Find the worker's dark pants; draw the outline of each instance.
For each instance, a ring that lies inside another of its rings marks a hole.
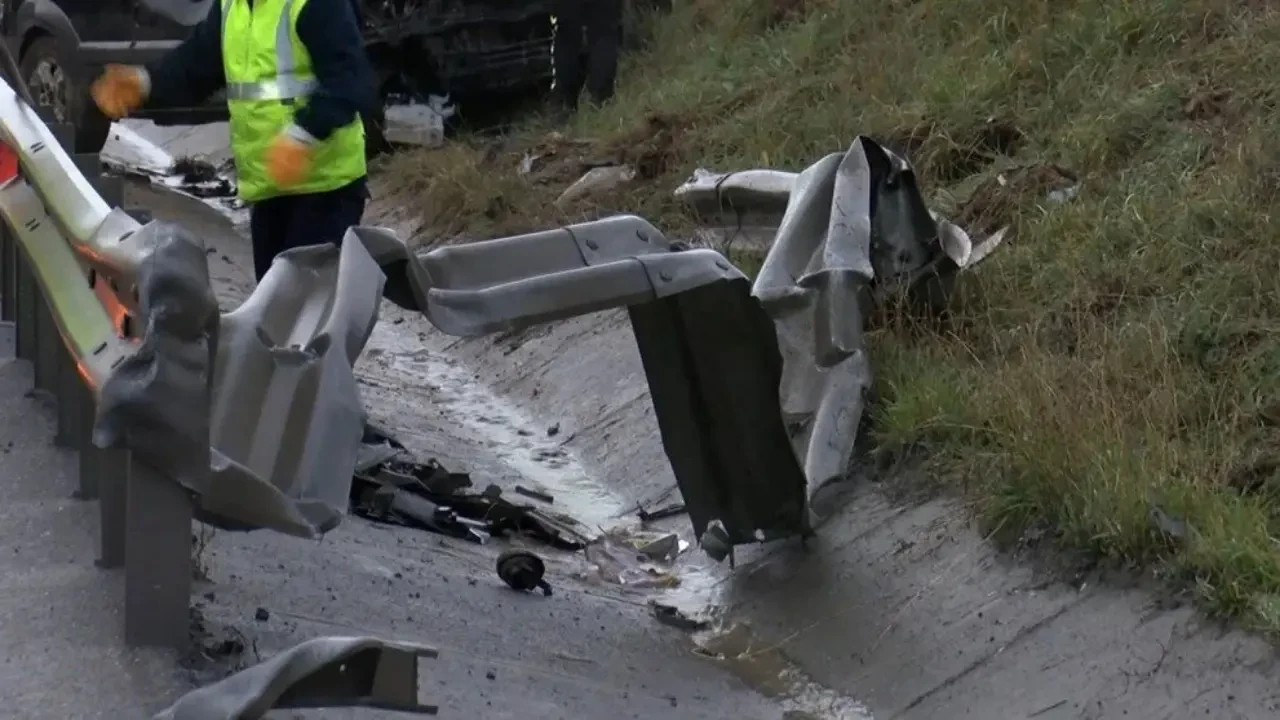
[[[254,203],[250,209],[250,229],[256,279],[260,282],[278,253],[297,247],[325,243],[340,244],[347,230],[360,223],[369,195],[367,181],[363,178],[353,183],[335,190],[320,193],[280,196]]]
[[[557,0],[556,5],[556,31],[553,61],[555,73],[556,94],[561,103],[570,108],[577,108],[579,96],[584,86],[595,103],[602,103],[613,97],[621,33],[622,0]],[[586,37],[586,46],[584,54],[584,29]]]

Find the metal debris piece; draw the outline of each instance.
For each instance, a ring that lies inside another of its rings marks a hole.
[[[636,548],[644,556],[657,561],[672,561],[680,551],[680,544],[678,535],[672,533],[642,544]]]
[[[525,550],[507,550],[499,556],[496,563],[496,569],[499,576],[508,586],[515,590],[525,592],[540,588],[545,597],[552,595],[552,587],[544,580],[545,564],[537,555]]]
[[[628,166],[604,166],[591,169],[566,189],[554,203],[559,206],[593,195],[611,191],[634,179],[636,175],[635,169]]]
[[[929,314],[945,311],[959,273],[973,268],[1002,241],[1003,231],[978,240],[928,208],[909,161],[861,135],[845,151],[827,155],[799,173],[757,170],[719,174],[699,171],[674,194],[708,220],[727,226],[769,222],[777,230],[750,292],[773,320],[782,361],[781,412],[791,432],[791,448],[803,467],[812,525],[830,516],[853,455],[873,375],[863,332],[877,308]],[[778,500],[763,491],[753,498],[722,491],[722,507],[705,507],[713,502],[693,503],[690,492],[681,487],[697,530],[706,523],[699,541],[712,557],[728,557],[732,546],[749,540],[742,507],[767,507]],[[706,518],[720,518],[716,528]]]
[[[387,105],[384,110],[385,120],[383,135],[387,142],[399,145],[407,145],[425,147],[438,147],[444,143],[446,121],[454,115],[455,109],[449,102],[448,97],[431,95],[426,103],[411,102],[403,104],[397,103]]]
[[[368,637],[322,637],[302,643],[267,660],[236,673],[218,682],[187,693],[171,706],[154,716],[152,720],[261,720],[273,709],[353,707],[367,707],[387,711],[433,715],[438,714],[438,708],[418,702],[418,659],[438,657],[438,651],[427,646],[405,643],[394,643]]]
[[[664,624],[688,632],[695,632],[705,630],[710,627],[710,622],[689,617],[686,613],[674,606],[656,602],[651,600],[649,604],[654,618]]]
[[[619,533],[612,534],[606,533],[592,541],[585,549],[586,558],[600,579],[610,583],[635,588],[650,589],[671,588],[680,585],[680,579],[666,566],[660,566],[645,555],[641,554],[628,538]]]
[[[550,504],[554,503],[554,497],[548,493],[521,485],[515,486],[515,492],[524,496]]]
[[[647,511],[640,507],[637,508],[637,515],[642,522],[647,523],[683,514],[688,511],[684,503],[675,503],[657,509],[652,511]]]

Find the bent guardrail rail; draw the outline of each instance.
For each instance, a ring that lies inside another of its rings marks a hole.
[[[777,391],[783,369],[771,321],[751,295],[749,280],[719,253],[705,249],[682,250],[639,216],[619,216],[537,233],[435,249],[418,258],[390,231],[368,227],[352,228],[344,244],[363,243],[387,275],[386,297],[405,308],[421,312],[440,330],[458,336],[482,335],[619,307],[627,307],[651,390],[663,442],[702,546],[717,559],[730,554],[733,546],[809,533],[804,476],[790,448]]]
[[[191,691],[168,708],[153,716],[154,720],[259,720],[272,710],[350,707],[362,707],[423,715],[436,715],[439,707],[419,703],[418,665],[420,659],[436,659],[439,651],[428,646],[362,637],[323,637],[307,641],[210,685]]]
[[[296,248],[277,257],[259,285],[240,307],[222,316],[215,371],[211,422],[215,464],[208,486],[200,492],[199,518],[215,527],[234,530],[268,529],[308,538],[335,528],[346,513],[365,417],[352,368],[377,322],[385,276],[361,243],[344,243],[341,248],[325,245]]]
[[[386,298],[421,313],[440,330],[458,336],[483,335],[617,307],[628,307],[666,450],[701,546],[716,559],[731,557],[735,545],[811,533],[816,502],[848,474],[872,376],[862,330],[871,307],[902,297],[913,307],[935,311],[946,306],[958,271],[976,265],[1001,239],[1000,233],[976,245],[964,231],[927,209],[908,161],[859,136],[846,152],[830,154],[799,174],[762,170],[716,175],[702,171],[676,194],[704,213],[730,213],[737,217],[780,217],[777,233],[754,286],[716,250],[678,248],[640,217],[620,216],[537,233],[436,249],[416,257],[391,231],[354,227],[345,242],[361,241],[388,275]]]
[[[0,82],[0,212],[8,229],[0,238],[0,313],[16,326],[17,356],[34,364],[36,388],[55,396],[58,409],[57,445],[80,450],[80,498],[101,500],[100,567],[125,567],[125,634],[128,644],[180,646],[187,644],[191,582],[190,530],[193,517],[236,531],[268,528],[309,538],[335,526],[344,513],[364,418],[351,368],[376,322],[383,275],[362,246],[302,248],[283,255],[242,308],[221,318],[210,286],[203,244],[179,226],[162,222],[141,223],[120,207],[123,190],[118,180],[102,180],[97,156],[72,156],[60,146],[51,128],[6,85]]]
[[[122,262],[122,246],[131,234],[135,257],[180,253],[181,235],[138,232],[140,226],[122,210],[112,211],[77,164],[93,171],[96,157],[71,158],[33,109],[23,103],[7,85],[0,84],[0,208],[7,227],[0,256],[0,297],[4,318],[16,324],[19,357],[34,363],[36,389],[53,395],[58,404],[57,444],[80,449],[80,498],[101,498],[101,543],[99,565],[109,568],[125,565],[125,639],[131,645],[182,645],[187,641],[191,563],[190,546],[191,514],[189,493],[142,455],[123,449],[142,430],[111,422],[129,407],[116,400],[155,393],[175,371],[208,364],[207,358],[191,357],[187,344],[207,326],[212,294],[197,285],[194,299],[174,284],[173,265]],[[191,401],[198,415],[203,392],[184,383],[185,394],[174,399]],[[146,429],[180,441],[162,421]],[[203,269],[203,251],[198,248],[197,278]],[[103,188],[119,198],[121,187]],[[147,325],[129,321],[145,316]],[[206,344],[196,336],[197,350]]]
[[[1002,241],[1003,231],[975,243],[965,231],[927,208],[910,163],[867,137],[857,137],[846,152],[830,154],[799,173],[755,170],[718,174],[701,171],[674,193],[703,217],[772,217],[782,207],[775,237],[751,291],[776,323],[786,370],[780,391],[787,424],[795,429],[795,451],[803,462],[811,502],[819,499],[823,490],[847,476],[872,376],[862,331],[873,307],[905,297],[907,307],[932,313],[946,308],[959,272],[974,267]]]

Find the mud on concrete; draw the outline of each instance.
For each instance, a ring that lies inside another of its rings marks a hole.
[[[863,483],[839,515],[826,523],[807,552],[788,542],[760,549],[731,576],[720,575],[710,583],[727,621],[748,624],[755,650],[765,649],[806,672],[816,685],[864,701],[878,718],[1194,718],[1261,718],[1280,714],[1280,691],[1274,684],[1275,654],[1265,641],[1203,621],[1191,607],[1168,607],[1141,589],[1065,582],[1008,561],[978,534],[967,510],[947,498],[906,505],[893,500],[885,485]],[[446,360],[547,428],[556,427],[556,444],[571,454],[590,476],[606,479],[623,506],[659,504],[679,497],[661,444],[640,360],[624,311],[612,311],[500,336],[462,340],[427,331],[420,338],[425,350]],[[402,211],[374,206],[365,222],[393,226]],[[754,668],[741,675],[762,686]]]

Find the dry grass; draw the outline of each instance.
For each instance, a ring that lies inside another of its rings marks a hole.
[[[938,478],[973,494],[985,520],[1011,538],[1044,537],[1096,558],[1156,571],[1196,592],[1209,610],[1267,630],[1280,630],[1280,382],[1280,243],[1271,211],[1280,199],[1280,120],[1275,112],[1275,78],[1280,76],[1280,15],[1267,0],[891,0],[688,0],[662,21],[649,52],[629,59],[616,103],[578,118],[566,133],[581,140],[540,182],[516,173],[522,151],[548,137],[537,122],[499,146],[474,143],[392,161],[402,191],[417,193],[430,235],[485,234],[545,225],[599,212],[633,209],[669,226],[683,222],[669,192],[696,165],[727,169],[761,165],[796,169],[866,133],[908,151],[936,204],[971,223],[1013,222],[1016,238],[969,280],[960,316],[947,332],[906,328],[884,330],[873,339],[883,401],[876,422],[884,451],[924,446]],[[653,161],[642,180],[591,207],[554,208],[551,201],[585,163],[629,154]],[[1080,195],[1065,204],[1046,203],[1042,181],[1001,192],[989,182],[995,170],[1015,166],[1030,175],[1080,177]]]

